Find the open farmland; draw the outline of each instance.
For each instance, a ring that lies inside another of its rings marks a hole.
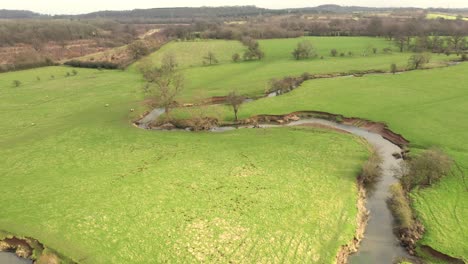
[[[241,112],[241,119],[260,114],[282,114],[306,110],[315,110],[342,114],[346,116],[359,117],[387,123],[393,131],[400,133],[411,141],[410,147],[416,152],[421,149],[436,146],[445,150],[456,160],[463,172],[456,170],[454,174],[448,177],[434,187],[412,192],[412,196],[418,216],[422,219],[427,229],[422,244],[427,244],[436,249],[466,260],[468,256],[466,241],[468,230],[463,220],[468,218],[466,174],[468,174],[468,142],[465,135],[468,128],[468,123],[464,121],[468,110],[467,98],[468,64],[465,63],[454,67],[410,72],[397,75],[373,75],[356,78],[323,79],[307,81],[299,88],[290,93],[274,98],[267,98],[243,105]],[[216,113],[223,112],[227,121],[232,119],[231,109],[216,109]]]
[[[351,37],[307,37],[296,39],[280,39],[259,41],[260,46],[265,53],[265,59],[261,61],[255,61],[234,63],[231,59],[232,54],[237,53],[241,54],[246,48],[236,41],[207,41],[185,42],[172,42],[146,59],[158,65],[165,54],[172,54],[176,59],[186,79],[186,83],[181,100],[190,102],[193,98],[204,98],[212,96],[224,96],[234,89],[243,94],[254,97],[263,95],[268,88],[269,82],[272,78],[281,78],[287,76],[298,76],[305,72],[317,74],[330,73],[335,73],[371,70],[383,70],[388,71],[391,64],[395,63],[401,69],[406,68],[411,53],[402,53],[394,51],[387,53],[382,52],[385,48],[396,50],[392,43],[381,38]],[[306,60],[296,61],[291,54],[297,43],[308,39],[316,49],[317,57]],[[203,66],[203,58],[210,51],[214,53],[220,61],[219,65]],[[432,62],[427,66],[434,66],[452,59],[452,56],[438,55],[433,55]],[[334,58],[330,53],[331,49],[336,49],[338,53]],[[137,71],[138,63],[132,67],[132,71]],[[377,54],[373,53],[373,48],[377,48]],[[343,53],[343,58],[339,55]]]
[[[139,130],[130,125],[131,108],[139,108],[141,80],[137,74],[114,71],[79,70],[77,77],[63,77],[70,68],[53,67],[2,74],[1,87],[1,145],[0,185],[2,189],[0,229],[16,235],[34,237],[53,249],[81,263],[138,263],[155,261],[184,262],[202,261],[216,262],[234,259],[252,262],[269,260],[302,261],[309,259],[322,263],[332,263],[339,247],[352,239],[356,225],[356,174],[368,154],[366,145],[354,136],[314,129],[241,130],[221,134],[180,132],[174,133]],[[10,84],[13,79],[23,80],[22,86],[15,88]]]
[[[397,52],[393,43],[381,38],[359,37],[303,37],[305,38],[260,40],[259,44],[265,56],[264,60],[232,62],[233,53],[242,54],[246,48],[238,41],[217,40],[197,41],[173,41],[123,71],[115,71],[51,67],[0,74],[0,176],[3,197],[0,201],[0,239],[8,235],[34,238],[53,250],[79,263],[149,263],[153,261],[176,263],[198,262],[291,263],[297,262],[335,263],[338,249],[355,238],[358,192],[356,179],[364,161],[369,158],[370,148],[360,137],[320,128],[288,127],[265,129],[242,129],[221,133],[174,131],[153,131],[138,129],[132,124],[150,107],[143,103],[148,95],[143,93],[146,82],[138,70],[139,65],[148,61],[159,66],[165,54],[174,54],[178,63],[177,72],[184,74],[185,86],[177,101],[190,102],[213,96],[224,96],[233,90],[250,97],[263,97],[271,79],[304,74],[352,73],[357,71],[376,70],[388,71],[394,62],[400,71],[407,68],[411,52]],[[468,111],[466,86],[468,63],[457,66],[413,71],[394,75],[384,74],[309,80],[291,92],[274,98],[264,98],[241,105],[240,119],[263,114],[285,114],[297,111],[314,110],[384,122],[411,142],[409,146],[414,154],[433,146],[440,147],[455,159],[464,173],[468,173],[468,143],[465,137],[468,123],[463,121]],[[414,190],[411,194],[413,205],[427,231],[420,243],[457,258],[467,260],[466,241],[468,231],[463,220],[468,218],[466,188],[463,173],[457,171],[431,188]],[[313,58],[295,61],[290,53],[301,40],[310,40],[318,55]],[[233,122],[232,110],[222,105],[203,107],[207,114],[220,117],[220,121]],[[445,66],[457,56],[433,55],[426,68]],[[203,56],[212,51],[220,62],[216,65],[203,66]],[[174,117],[186,116],[187,109],[174,109]],[[330,49],[337,49],[337,57],[330,54]]]

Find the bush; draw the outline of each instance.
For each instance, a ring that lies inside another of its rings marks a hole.
[[[270,88],[268,91],[268,93],[276,91],[280,94],[283,94],[289,92],[294,89],[298,87],[304,80],[300,77],[298,78],[290,77],[286,77],[282,79],[271,79],[270,82]]]
[[[303,41],[298,43],[296,48],[293,50],[292,54],[293,56],[296,60],[307,59],[311,57],[315,57],[316,55],[315,50],[313,46],[310,41],[305,40]]]
[[[84,61],[73,60],[63,63],[68,66],[81,68],[106,69],[117,69],[119,68],[119,64],[104,61],[98,62],[100,61],[94,61],[92,62],[88,61]]]
[[[418,69],[424,65],[424,64],[429,63],[430,59],[430,55],[425,53],[419,53],[421,54],[416,54],[411,56],[408,62],[408,67],[412,69]]]
[[[468,55],[465,53],[461,55],[461,61],[467,61],[468,59]]]
[[[339,52],[335,49],[332,49],[330,52],[330,53],[332,57],[336,57],[338,53]]]
[[[18,80],[14,80],[13,82],[13,86],[16,87],[17,87],[21,86],[21,82]]]
[[[391,73],[395,74],[397,71],[397,65],[393,63],[392,65],[391,63],[390,69]]]
[[[411,229],[414,224],[414,220],[412,210],[409,204],[409,201],[406,196],[403,188],[401,184],[393,184],[390,189],[391,195],[389,202],[389,206],[392,211],[399,228],[402,229]]]
[[[236,53],[232,55],[232,61],[236,63],[240,61],[241,58],[239,54],[237,53]]]
[[[72,75],[75,76],[79,73],[74,69],[72,71]]]
[[[374,183],[378,181],[378,180],[381,176],[382,172],[380,165],[382,161],[381,157],[378,154],[375,150],[374,150],[368,160],[363,164],[361,172],[359,176],[359,180],[363,185],[367,187]]]
[[[404,189],[409,191],[416,187],[423,187],[430,186],[442,178],[449,173],[453,164],[453,160],[442,151],[438,149],[430,149],[425,151],[416,157],[408,160],[404,166],[405,167],[400,180]]]

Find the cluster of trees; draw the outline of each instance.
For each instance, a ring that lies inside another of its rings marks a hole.
[[[243,55],[243,59],[247,61],[254,60],[262,60],[265,56],[264,52],[260,49],[260,47],[259,43],[255,39],[248,37],[242,39],[242,42],[247,48]]]
[[[55,63],[50,59],[46,57],[41,56],[35,53],[34,54],[28,53],[24,53],[22,54],[18,54],[15,59],[15,63],[13,64],[6,64],[0,65],[0,73],[2,72],[6,72],[10,71],[30,69],[40,67],[51,66],[58,65]]]
[[[131,42],[137,35],[134,25],[127,25],[118,23],[114,21],[102,20],[82,21],[60,20],[51,20],[41,19],[39,20],[4,20],[0,21],[0,46],[12,46],[18,44],[29,44],[37,51],[41,51],[48,42],[52,41],[62,43],[69,41],[85,39],[96,39],[107,45],[114,46],[119,46]]]
[[[376,17],[363,17],[354,20],[351,16],[335,17],[330,13],[331,19],[310,19],[308,16],[300,15],[267,16],[247,17],[240,23],[225,23],[222,18],[216,19],[196,19],[187,25],[170,26],[165,29],[165,33],[170,37],[182,39],[205,38],[222,39],[240,39],[247,36],[257,39],[280,38],[289,38],[307,35],[312,36],[368,36],[385,37],[389,39],[393,39],[402,36],[412,36],[427,35],[450,36],[456,34],[468,35],[468,21],[458,20],[430,20],[426,19],[422,16],[396,17],[391,16],[386,18]]]
[[[104,69],[118,69],[119,65],[117,64],[105,61],[83,61],[75,60],[71,60],[64,63],[64,64],[69,66],[81,68],[85,68]]]

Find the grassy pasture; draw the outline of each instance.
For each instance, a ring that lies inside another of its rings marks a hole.
[[[140,130],[131,126],[130,119],[134,117],[129,108],[139,109],[141,77],[130,72],[78,69],[78,76],[64,77],[69,68],[51,67],[0,75],[0,176],[2,195],[0,202],[0,229],[14,234],[33,237],[81,263],[212,262],[303,262],[332,263],[339,247],[352,239],[356,225],[356,174],[368,154],[366,146],[356,137],[318,129],[294,128],[259,130],[240,130],[221,134],[176,132],[170,133]],[[18,88],[11,87],[11,80],[19,79],[24,83]]]
[[[297,76],[305,72],[317,74],[324,73],[349,72],[355,70],[389,70],[392,63],[397,64],[399,68],[405,68],[411,53],[403,53],[395,52],[391,54],[384,54],[382,50],[386,48],[391,48],[392,43],[380,38],[352,37],[306,37],[295,39],[259,40],[260,45],[266,56],[262,61],[243,62],[235,63],[231,62],[231,55],[236,52],[242,53],[244,49],[238,41],[219,41],[173,42],[166,45],[160,50],[152,54],[148,59],[158,64],[163,56],[168,53],[174,54],[179,62],[179,66],[185,75],[186,85],[181,100],[189,102],[194,98],[204,98],[212,96],[223,96],[234,90],[249,96],[261,96],[268,88],[269,81],[273,78],[281,78],[289,75]],[[298,61],[294,60],[291,54],[297,43],[305,39],[310,40],[317,50],[318,57],[307,60]],[[202,66],[202,57],[210,50],[217,54],[220,64],[212,66]],[[432,55],[432,66],[453,58],[442,55]],[[332,57],[329,51],[335,47],[339,52],[337,57]],[[372,47],[378,48],[377,54],[373,54]],[[131,71],[135,71],[138,63],[131,67]],[[345,53],[344,57],[339,56],[341,52]],[[347,52],[352,52],[351,57]],[[319,56],[324,56],[323,61]],[[364,52],[368,56],[363,56]]]
[[[457,19],[457,15],[448,14],[434,13],[428,13],[426,17],[428,19],[438,19],[442,18],[448,20],[455,20]],[[467,17],[463,17],[462,20],[468,21],[468,19]]]
[[[445,68],[411,72],[397,75],[377,75],[358,78],[345,78],[314,80],[306,82],[299,88],[290,93],[278,97],[263,99],[244,105],[240,112],[240,117],[245,118],[259,114],[282,114],[304,110],[316,110],[342,114],[346,116],[355,116],[385,122],[395,131],[410,140],[413,151],[433,146],[439,147],[447,151],[460,165],[465,174],[468,174],[468,140],[466,136],[468,124],[465,120],[468,113],[468,92],[466,84],[468,83],[468,64],[464,63],[458,66]],[[454,173],[432,188],[415,191],[412,195],[417,212],[427,228],[427,232],[422,243],[453,256],[468,259],[467,243],[468,229],[463,219],[468,219],[468,202],[467,182],[460,173]],[[227,121],[232,119],[231,109],[224,107],[216,112],[223,112]]]
[[[199,66],[203,66],[203,57],[207,55],[209,51],[214,53],[220,64],[230,63],[232,59],[232,54],[237,53],[241,54],[245,49],[241,43],[237,41],[215,40],[202,40],[198,41],[178,42],[172,42],[169,44],[164,46],[158,51],[153,53],[147,58],[159,66],[161,61],[166,54],[170,54],[175,56],[177,60],[179,68],[183,68]]]

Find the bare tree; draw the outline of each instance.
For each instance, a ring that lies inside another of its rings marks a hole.
[[[422,66],[430,61],[430,55],[425,53],[420,53],[418,54],[412,55],[409,60],[408,63],[409,68],[414,69],[418,69]]]
[[[237,123],[238,119],[238,112],[240,108],[240,106],[244,103],[245,97],[241,95],[239,95],[236,91],[232,91],[227,97],[226,99],[226,103],[231,106],[234,112],[235,120]]]
[[[311,42],[306,40],[303,41],[298,43],[297,46],[292,53],[292,54],[296,60],[307,59],[311,57],[316,55],[313,47]]]
[[[240,61],[240,57],[239,53],[236,53],[232,55],[232,61],[236,63]]]
[[[203,64],[206,65],[206,64],[208,65],[217,64],[219,62],[214,53],[210,51],[207,55],[203,57]]]
[[[138,59],[148,54],[149,53],[149,49],[145,43],[143,41],[139,40],[138,40],[129,45],[128,45],[127,49],[129,53],[132,57],[134,59]]]
[[[164,108],[166,115],[169,116],[171,108],[174,105],[175,99],[181,92],[184,86],[184,80],[182,74],[176,70],[177,64],[174,57],[171,55],[167,55],[163,58],[161,67],[155,67],[148,64],[140,67],[140,69],[148,83],[146,87],[153,92],[155,101],[158,106]]]
[[[392,74],[395,74],[397,71],[397,66],[394,62],[393,65],[392,63],[390,69]]]

